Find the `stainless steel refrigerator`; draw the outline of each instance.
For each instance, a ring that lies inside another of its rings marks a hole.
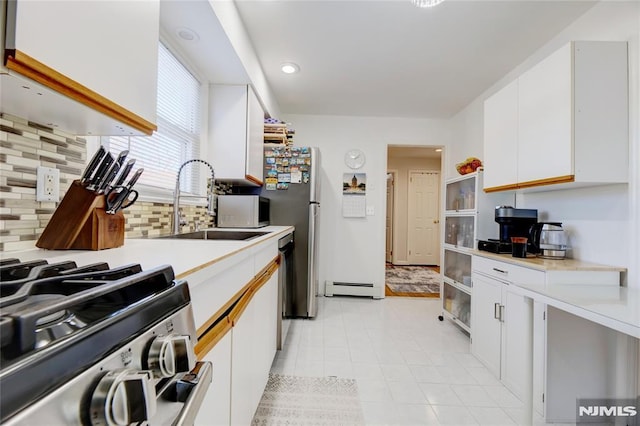
[[[290,318],[297,317],[311,318],[317,316],[318,274],[318,226],[320,203],[319,181],[320,157],[319,150],[314,147],[286,147],[279,145],[265,145],[264,185],[261,190],[261,195],[270,199],[270,225],[295,225],[294,237],[293,270],[284,288],[283,315]]]

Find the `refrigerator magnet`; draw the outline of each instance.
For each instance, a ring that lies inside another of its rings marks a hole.
[[[286,183],[291,182],[291,173],[280,173],[282,174],[278,174],[278,181],[279,183],[288,182]]]
[[[277,178],[272,177],[268,177],[265,181],[267,191],[268,190],[276,190],[277,188]]]
[[[296,172],[292,172],[290,176],[290,183],[295,184],[300,184],[302,181],[302,172],[298,171],[294,171]]]

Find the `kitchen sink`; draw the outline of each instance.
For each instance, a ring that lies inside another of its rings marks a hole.
[[[165,239],[184,239],[207,240],[226,240],[247,241],[267,234],[270,232],[250,231],[231,231],[209,230],[202,231],[199,231],[159,237]]]

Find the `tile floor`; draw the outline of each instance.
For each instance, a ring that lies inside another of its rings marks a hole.
[[[271,371],[275,373],[304,376],[334,376],[356,379],[365,419],[367,425],[515,425],[521,423],[522,403],[495,378],[470,352],[469,337],[449,321],[440,322],[437,318],[441,311],[439,299],[389,297],[380,300],[336,296],[319,299],[319,316],[312,320],[292,320],[286,346],[276,356]]]

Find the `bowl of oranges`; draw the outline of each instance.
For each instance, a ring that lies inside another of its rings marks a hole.
[[[482,163],[481,160],[475,157],[470,157],[462,162],[456,164],[456,170],[462,175],[475,172],[479,167],[482,167]]]

